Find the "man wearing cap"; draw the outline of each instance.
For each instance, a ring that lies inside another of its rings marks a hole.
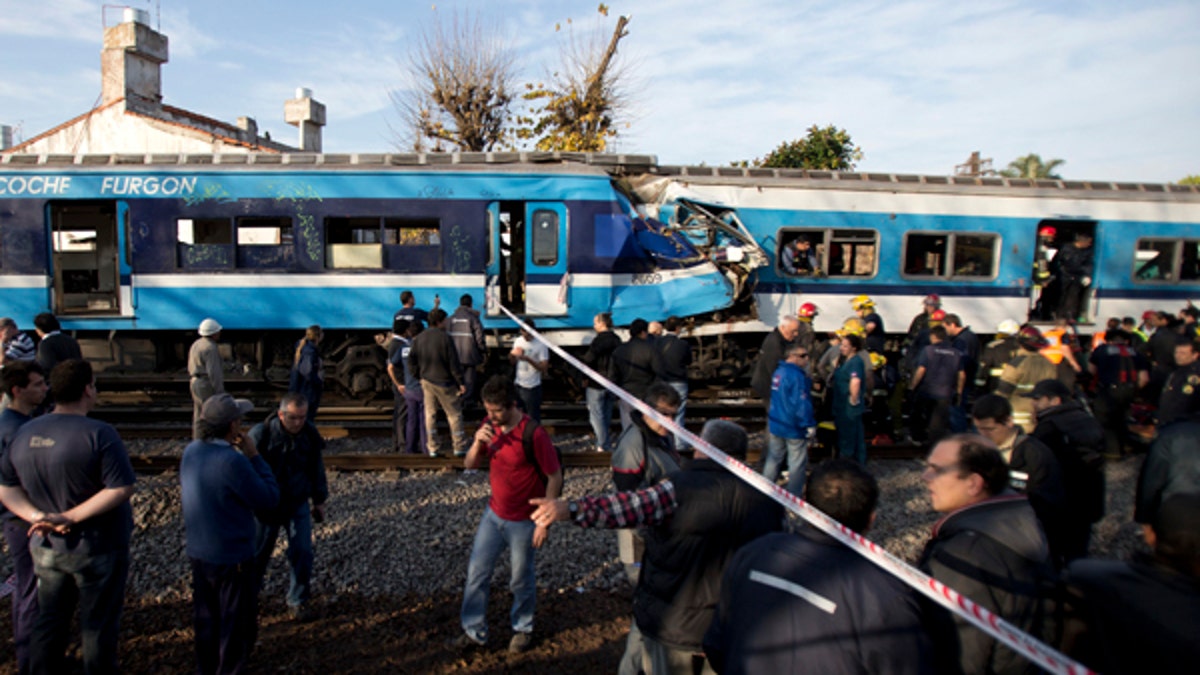
[[[277,411],[251,429],[248,434],[273,472],[280,489],[279,504],[274,508],[258,510],[256,567],[261,580],[269,565],[281,527],[286,534],[290,579],[287,603],[292,618],[303,620],[310,618],[311,580],[313,564],[312,526],[314,522],[323,522],[328,495],[327,480],[322,457],[325,443],[313,423],[307,420],[308,401],[296,393],[289,393],[282,398]]]
[[[1104,344],[1094,348],[1088,362],[1088,370],[1096,384],[1096,395],[1094,401],[1094,411],[1097,419],[1101,420],[1105,428],[1106,444],[1105,455],[1112,458],[1120,458],[1127,443],[1128,429],[1127,420],[1136,392],[1149,383],[1149,367],[1143,356],[1135,351],[1130,342],[1129,334],[1118,328],[1107,330],[1104,334]]]
[[[772,392],[770,408],[768,415],[768,449],[763,468],[763,476],[773,482],[777,480],[786,455],[789,473],[788,490],[797,496],[801,496],[805,482],[809,447],[816,435],[816,419],[811,397],[812,384],[806,372],[811,360],[809,349],[802,346],[794,346],[788,349],[785,359],[778,367],[772,377]]]
[[[190,391],[193,401],[193,438],[198,440],[200,431],[199,423],[203,404],[209,397],[224,392],[224,367],[218,344],[223,327],[213,318],[205,318],[198,327],[199,338],[190,347],[187,364],[190,381]]]
[[[1084,309],[1084,297],[1092,282],[1093,268],[1093,235],[1089,232],[1077,232],[1072,244],[1058,251],[1051,263],[1051,269],[1060,285],[1060,300],[1054,316],[1058,319],[1065,319],[1072,322],[1080,319]]]
[[[185,448],[180,464],[181,501],[186,534],[186,552],[191,562],[194,638],[198,669],[201,674],[240,672],[248,659],[256,635],[258,579],[254,567],[256,522],[253,510],[276,506],[280,492],[275,477],[250,436],[243,433],[242,420],[253,408],[252,402],[222,393],[209,397],[203,404],[198,426],[200,437]]]
[[[1061,467],[1067,502],[1061,521],[1063,534],[1061,550],[1055,551],[1063,563],[1087,556],[1092,524],[1104,517],[1105,495],[1104,458],[1105,438],[1102,426],[1073,395],[1072,391],[1063,383],[1055,379],[1046,379],[1037,383],[1031,391],[1020,396],[1033,400],[1037,423],[1031,434],[1052,450]]]
[[[1027,499],[1009,489],[1009,469],[998,450],[989,440],[977,435],[964,434],[949,437],[937,444],[929,455],[921,478],[928,490],[933,509],[944,516],[935,524],[917,567],[1028,634],[1043,637],[1045,611],[1037,590],[1054,577],[1049,548],[1036,516]],[[958,616],[953,617],[957,632],[962,673],[1014,673],[1035,671],[1025,658]],[[935,610],[931,618],[945,616],[942,610]]]
[[[1154,519],[1144,529],[1145,540],[1154,554],[1135,553],[1130,561],[1100,560],[1079,560],[1072,564],[1065,575],[1066,613],[1062,650],[1092,670],[1107,673],[1188,673],[1200,659],[1200,563],[1200,494],[1193,493],[1168,497]]]
[[[0,499],[13,514],[30,524],[30,551],[37,579],[38,613],[29,642],[32,673],[70,673],[64,658],[70,630],[78,608],[84,670],[89,673],[118,672],[117,648],[120,634],[120,618],[130,560],[129,546],[134,524],[129,501],[137,481],[124,444],[112,425],[87,417],[98,401],[93,369],[85,360],[73,359],[61,362],[51,374],[50,383],[57,404],[54,412],[31,420],[19,429],[0,462]]]
[[[1013,360],[1018,350],[1017,335],[1021,327],[1015,320],[1007,319],[1000,322],[996,329],[996,339],[988,343],[984,348],[981,355],[975,382],[976,390],[981,394],[993,393],[996,389],[1005,364]]]

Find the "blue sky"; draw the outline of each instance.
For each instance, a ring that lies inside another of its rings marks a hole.
[[[1200,4],[1194,0],[1129,2],[844,0],[840,2],[797,0],[610,0],[608,18],[598,16],[596,0],[495,0],[451,3],[386,0],[313,1],[131,0],[130,6],[146,9],[170,40],[170,60],[163,68],[164,102],[229,122],[248,115],[275,138],[294,143],[296,130],[283,122],[283,101],[308,86],[329,110],[324,145],[329,152],[394,152],[399,121],[387,92],[405,86],[405,65],[411,44],[433,17],[468,8],[510,36],[525,81],[541,80],[557,62],[563,40],[611,30],[619,13],[632,17],[620,54],[633,79],[629,125],[615,147],[622,152],[656,154],[662,163],[718,165],[763,156],[782,141],[802,137],[809,126],[832,124],[847,130],[864,153],[860,171],[947,174],[976,149],[999,168],[1026,152],[1067,160],[1059,172],[1067,178],[1167,182],[1200,172],[1200,78],[1192,74],[1200,58]],[[19,126],[19,138],[29,138],[89,109],[99,100],[103,1],[95,0],[0,0],[0,123]],[[119,10],[109,10],[107,24],[119,23]]]

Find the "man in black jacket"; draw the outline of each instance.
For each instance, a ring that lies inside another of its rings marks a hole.
[[[460,299],[460,305],[449,318],[447,324],[447,332],[455,346],[458,357],[463,369],[463,379],[466,390],[462,398],[463,405],[468,407],[474,405],[477,392],[478,366],[483,364],[487,349],[479,312],[473,308],[473,300],[471,294],[463,294]]]
[[[923,627],[921,607],[917,594],[894,576],[815,527],[805,524],[794,534],[768,534],[743,547],[731,561],[723,577],[716,615],[704,639],[704,653],[715,670],[723,674],[861,672],[877,674],[933,673],[933,644]],[[836,459],[819,464],[810,476],[805,494],[809,504],[858,533],[866,533],[874,519],[880,489],[874,477],[854,460]]]
[[[618,347],[613,353],[612,381],[636,398],[643,399],[650,385],[660,378],[662,367],[659,353],[654,347],[653,341],[648,332],[649,324],[643,319],[639,318],[632,321],[629,327],[630,339]],[[618,401],[623,431],[633,423],[630,415],[633,407],[622,401]]]
[[[784,360],[788,348],[794,345],[800,331],[798,317],[788,315],[783,317],[777,327],[768,334],[761,345],[752,376],[751,387],[763,402],[765,408],[769,413],[772,376],[780,362]]]
[[[933,509],[946,515],[936,523],[918,564],[921,570],[1027,633],[1037,638],[1043,636],[1045,608],[1041,591],[1054,576],[1049,549],[1036,516],[1027,499],[1009,489],[1009,469],[994,444],[980,436],[964,434],[950,437],[934,446],[921,477],[929,489]],[[960,665],[964,673],[1033,673],[1039,670],[1030,662],[963,619],[955,616],[960,654]]]
[[[1067,503],[1061,468],[1053,452],[1040,441],[1029,435],[1013,422],[1011,406],[1006,398],[995,393],[978,398],[972,409],[973,422],[977,432],[995,443],[1009,467],[1009,484],[1012,489],[1027,496],[1043,528],[1054,559],[1058,560],[1063,544],[1060,520]]]
[[[1110,675],[1150,673],[1191,673],[1200,661],[1200,565],[1200,494],[1176,494],[1166,499],[1144,534],[1154,555],[1136,554],[1132,561],[1080,560],[1072,564],[1065,575],[1067,619],[1064,631],[1063,650],[1093,670]]]
[[[539,524],[568,519],[583,527],[624,527],[648,525],[642,571],[634,596],[634,618],[645,640],[644,671],[656,675],[693,674],[694,660],[702,658],[702,638],[714,616],[722,574],[735,553],[743,546],[761,536],[782,529],[782,507],[711,460],[699,455],[682,470],[646,490],[572,500],[531,500],[539,507],[530,518]],[[733,458],[744,459],[749,442],[745,429],[728,420],[712,420],[705,424],[701,437]]]
[[[1060,284],[1061,294],[1055,318],[1076,321],[1084,314],[1084,301],[1085,295],[1092,282],[1094,260],[1093,235],[1089,232],[1077,232],[1072,244],[1064,247],[1057,253],[1051,264],[1051,268]]]
[[[680,394],[680,401],[678,411],[675,417],[675,423],[682,427],[684,423],[688,391],[688,368],[692,361],[691,345],[678,335],[684,322],[677,316],[670,316],[664,323],[664,334],[654,341],[654,346],[660,352],[661,379]],[[676,449],[682,449],[682,437],[675,436],[675,445]]]
[[[612,355],[621,344],[621,339],[612,331],[613,325],[611,313],[601,313],[594,317],[593,326],[596,334],[583,357],[583,362],[602,376],[611,379],[612,373]],[[597,451],[604,452],[614,450],[610,434],[612,418],[613,397],[601,384],[587,377],[585,393],[589,414],[590,423],[595,434]]]
[[[1052,450],[1061,467],[1067,503],[1062,515],[1062,547],[1058,552],[1064,563],[1086,556],[1091,535],[1092,524],[1103,518],[1105,507],[1105,485],[1103,452],[1105,447],[1105,436],[1101,424],[1073,397],[1070,389],[1059,380],[1048,379],[1038,382],[1030,393],[1020,395],[1032,399],[1037,423],[1032,435]]]
[[[462,372],[462,366],[453,343],[444,328],[448,317],[443,310],[436,308],[428,313],[429,327],[413,338],[409,358],[410,370],[413,376],[420,380],[424,397],[425,424],[427,433],[427,449],[431,456],[437,456],[438,446],[436,421],[438,406],[444,410],[450,430],[454,456],[466,457],[467,443],[462,419],[461,396],[466,392]]]
[[[1200,491],[1200,415],[1195,415],[1187,419],[1178,421],[1163,429],[1149,449],[1140,471],[1135,502],[1134,521],[1143,525],[1144,530],[1150,527],[1162,503],[1169,497],[1175,494]]]
[[[291,617],[307,621],[312,615],[307,604],[311,598],[311,578],[314,558],[312,536],[313,522],[324,522],[328,487],[322,455],[325,444],[315,426],[307,420],[307,400],[299,393],[288,393],[281,401],[277,412],[250,430],[249,435],[260,453],[270,467],[279,487],[279,501],[276,507],[256,514],[258,520],[255,564],[260,587],[281,529],[286,533],[288,543],[287,554],[290,571],[290,580],[287,603]]]

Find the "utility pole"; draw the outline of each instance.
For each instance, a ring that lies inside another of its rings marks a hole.
[[[956,165],[955,170],[955,175],[974,177],[995,175],[996,171],[993,169],[992,158],[981,159],[981,153],[978,151],[973,151],[966,163]]]

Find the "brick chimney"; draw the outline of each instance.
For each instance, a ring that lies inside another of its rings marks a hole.
[[[148,26],[149,14],[144,10],[133,8],[124,8],[122,23],[105,29],[102,56],[102,105],[124,97],[129,105],[148,104],[159,106],[162,100],[161,81],[161,65],[168,60],[168,38]]]

